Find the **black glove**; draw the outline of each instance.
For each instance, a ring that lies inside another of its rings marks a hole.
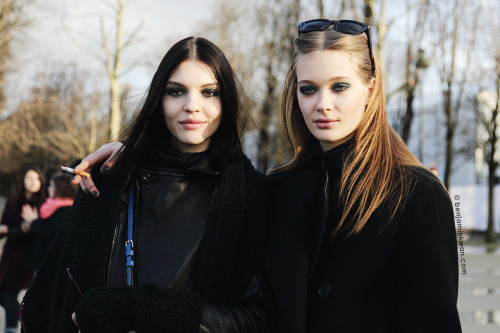
[[[133,287],[98,287],[87,292],[77,304],[75,308],[75,312],[79,330],[83,333],[98,333],[102,332],[113,333],[125,333],[133,329],[135,320],[134,305],[134,299],[137,292]]]

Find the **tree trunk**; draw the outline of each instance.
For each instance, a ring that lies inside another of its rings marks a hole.
[[[451,91],[451,85],[452,84],[448,83],[448,89],[444,93],[444,110],[446,118],[446,125],[445,148],[445,168],[443,178],[445,187],[449,190],[451,176],[454,151],[453,142],[455,129],[455,125],[453,119],[452,113],[453,113],[451,100],[452,96]]]
[[[317,4],[319,13],[319,18],[324,18],[324,7],[323,0],[317,0]]]
[[[107,52],[109,59],[107,59],[107,67],[110,84],[110,116],[109,139],[112,141],[117,139],[121,128],[121,93],[120,89],[119,76],[121,64],[121,54],[123,50],[123,28],[122,24],[123,20],[123,14],[126,0],[119,0],[119,3],[116,15],[116,47],[113,53]],[[106,36],[103,34],[102,38],[105,40]]]
[[[498,115],[500,107],[500,50],[496,56],[496,84],[497,88],[496,95],[496,104],[494,110],[493,108],[490,124],[490,139],[488,143],[490,147],[489,151],[488,166],[489,175],[488,176],[488,220],[486,236],[486,241],[490,243],[496,243],[496,237],[494,215],[494,188],[496,184],[496,171],[498,166],[498,162],[495,158],[496,146],[498,140],[497,133],[497,127]]]

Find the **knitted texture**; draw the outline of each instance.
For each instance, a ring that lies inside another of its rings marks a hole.
[[[266,238],[266,220],[258,217],[265,208],[262,203],[265,199],[263,185],[265,176],[255,170],[246,157],[237,155],[221,177],[219,197],[210,210],[207,222],[207,229],[199,249],[199,257],[193,273],[193,293],[184,293],[166,289],[136,289],[133,297],[136,332],[198,332],[204,300],[233,305],[249,284],[253,274],[261,268],[264,258]],[[93,173],[93,179],[102,194],[96,199],[79,191],[70,215],[63,225],[40,268],[34,281],[24,297],[22,315],[27,333],[46,332],[78,332],[77,328],[71,320],[71,315],[81,298],[78,288],[85,294],[96,288],[104,285],[120,198],[126,183],[120,188],[113,188],[99,172],[98,165]],[[90,315],[82,314],[83,326],[91,321]]]
[[[127,332],[132,329],[135,320],[134,307],[134,298],[136,290],[130,287],[110,288],[101,287],[93,289],[84,295],[76,306],[75,311],[79,329],[83,333],[101,333],[99,332],[116,333]]]

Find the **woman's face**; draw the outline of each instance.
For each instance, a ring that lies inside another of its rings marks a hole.
[[[357,64],[354,58],[346,52],[329,50],[323,50],[299,56],[296,69],[297,77],[297,93],[299,105],[305,122],[310,132],[320,143],[323,150],[327,150],[337,146],[353,137],[363,115],[371,87],[364,84],[357,72]]]
[[[39,191],[41,187],[41,181],[40,176],[37,171],[31,170],[30,170],[26,172],[26,173],[23,180],[24,184],[25,191],[31,193],[35,193]]]
[[[165,94],[162,101],[163,111],[164,118],[168,129],[172,135],[172,142],[173,146],[183,152],[198,152],[205,151],[209,146],[211,138],[218,128],[220,123],[222,111],[218,84],[212,71],[203,63],[196,60],[184,60],[172,73],[166,85]]]

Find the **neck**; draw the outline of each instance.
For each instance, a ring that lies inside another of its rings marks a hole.
[[[324,152],[327,151],[328,151],[348,141],[354,137],[355,135],[356,134],[352,133],[347,136],[339,140],[330,142],[322,141],[320,141],[320,144],[321,148]]]

